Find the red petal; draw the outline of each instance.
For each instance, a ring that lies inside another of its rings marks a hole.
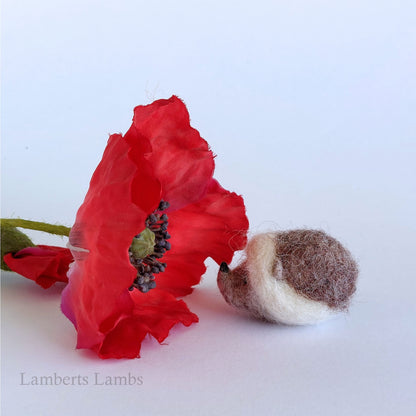
[[[97,351],[100,358],[136,358],[140,356],[141,343],[147,334],[146,326],[142,324],[135,317],[131,316],[120,321],[114,329],[107,334],[101,346],[97,346]]]
[[[69,265],[73,260],[71,252],[66,248],[51,246],[40,245],[35,247],[27,247],[14,254],[9,253],[4,256],[4,260],[10,269],[25,277],[34,281],[45,289],[57,282],[68,282],[67,273]]]
[[[190,287],[198,283],[205,269],[203,262],[208,256],[213,258],[218,264],[222,262],[231,263],[234,251],[243,249],[247,241],[248,220],[245,214],[244,202],[241,196],[223,189],[216,180],[212,178],[206,196],[199,201],[180,210],[169,213],[169,232],[171,236],[171,249],[164,257],[164,261],[168,265],[165,272],[157,276],[157,287],[165,289],[176,295],[183,295],[190,292]]]
[[[188,327],[193,323],[198,322],[198,317],[190,311],[183,300],[178,300],[171,294],[158,289],[154,289],[146,294],[136,291],[132,292],[132,297],[135,303],[134,315],[149,328],[149,333],[161,343],[168,335],[170,330],[175,324],[180,323]]]
[[[147,158],[152,165],[155,175],[162,184],[163,193],[162,198],[170,203],[170,210],[177,210],[188,204],[198,201],[206,192],[214,170],[213,154],[209,149],[208,143],[200,136],[199,132],[190,126],[189,114],[183,102],[176,95],[167,100],[159,100],[147,106],[139,106],[135,108],[133,123],[139,135],[147,138],[152,146],[152,152]]]
[[[198,318],[195,314],[191,313],[184,302],[176,300],[175,297],[165,292],[157,290],[153,290],[146,294],[143,294],[137,291],[133,292],[132,297],[135,303],[135,307],[133,315],[121,320],[106,336],[102,344],[98,349],[98,353],[101,358],[135,358],[140,356],[141,343],[147,334],[153,335],[160,343],[168,336],[170,330],[175,324],[180,323],[188,326],[195,322],[198,322]]]
[[[90,348],[101,343],[105,335],[98,330],[101,323],[114,315],[114,323],[131,313],[133,303],[128,295],[128,287],[132,284],[137,272],[130,263],[128,252],[133,236],[143,230],[149,209],[153,210],[158,206],[160,199],[160,184],[151,174],[149,164],[144,158],[144,152],[135,155],[135,160],[131,159],[129,143],[120,135],[114,135],[110,137],[102,159],[92,177],[89,190],[77,214],[76,222],[70,233],[70,242],[73,246],[88,250],[88,253],[73,251],[76,263],[69,273],[70,283],[63,297],[62,311],[75,323],[78,330],[78,347]],[[139,150],[149,148],[144,140],[136,140],[135,145]],[[133,183],[137,187],[132,194]]]
[[[103,358],[138,357],[143,338],[149,333],[160,342],[165,339],[173,325],[180,322],[187,326],[197,321],[197,317],[189,311],[185,304],[172,296],[190,293],[192,285],[198,283],[205,269],[204,259],[211,254],[216,261],[230,261],[234,250],[242,248],[246,241],[247,220],[245,216],[242,198],[221,188],[216,181],[211,179],[214,166],[213,156],[207,144],[189,124],[189,116],[185,106],[176,96],[168,100],[160,100],[148,106],[136,108],[133,125],[124,138],[119,135],[111,136],[101,161],[94,174],[84,202],[78,213],[69,241],[74,247],[75,263],[69,273],[69,284],[62,295],[62,310],[78,329],[77,348],[92,348]],[[146,217],[157,208],[162,198],[171,204],[169,211],[172,251],[166,255],[167,269],[157,279],[158,288],[144,294],[137,291],[129,292],[128,288],[133,282],[137,272],[130,263],[128,252],[133,236],[144,230]]]

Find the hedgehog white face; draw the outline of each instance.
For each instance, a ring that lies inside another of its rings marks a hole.
[[[309,324],[324,320],[347,308],[351,297],[355,290],[355,285],[358,274],[358,268],[350,253],[336,240],[321,231],[313,230],[294,230],[285,232],[267,233],[254,236],[249,242],[246,248],[246,258],[236,269],[230,270],[226,264],[222,262],[217,279],[218,288],[229,305],[246,310],[255,317],[285,324]]]

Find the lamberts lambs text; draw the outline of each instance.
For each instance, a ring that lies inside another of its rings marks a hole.
[[[60,375],[55,372],[53,374],[45,375],[30,375],[25,372],[20,372],[20,385],[25,386],[85,386],[89,385],[98,386],[139,386],[143,385],[143,377],[134,375],[129,372],[127,375],[120,376],[112,375],[104,375],[98,372],[95,372],[90,375]]]

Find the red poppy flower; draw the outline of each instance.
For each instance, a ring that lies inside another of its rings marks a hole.
[[[181,100],[174,96],[167,100],[159,100],[147,106],[140,106],[135,109],[132,125],[124,137],[116,133],[110,137],[102,159],[93,176],[84,203],[80,208],[70,235],[70,242],[75,261],[69,270],[69,283],[63,292],[62,310],[74,324],[78,332],[77,347],[92,349],[102,358],[139,358],[141,343],[148,333],[162,343],[172,327],[179,322],[187,326],[198,321],[197,316],[189,311],[185,303],[176,298],[190,293],[205,271],[204,261],[209,255],[218,263],[231,261],[234,251],[245,247],[248,223],[242,198],[222,188],[212,176],[214,169],[213,155],[207,143],[189,123],[189,114]]]
[[[52,246],[40,245],[35,247],[27,247],[15,253],[9,253],[4,256],[4,260],[9,268],[25,277],[34,281],[41,286],[46,289],[58,282],[68,283],[67,272],[69,268],[69,264],[73,261],[73,257],[70,251],[66,248]]]

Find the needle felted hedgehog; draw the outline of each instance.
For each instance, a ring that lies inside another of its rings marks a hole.
[[[221,264],[217,280],[218,288],[229,305],[246,310],[255,317],[273,322],[296,325],[311,324],[327,319],[340,312],[347,310],[350,300],[355,291],[358,272],[358,267],[351,255],[338,241],[325,233],[317,230],[300,229],[291,231],[273,232],[256,235],[249,242],[245,251],[245,259],[232,271],[225,262]]]

